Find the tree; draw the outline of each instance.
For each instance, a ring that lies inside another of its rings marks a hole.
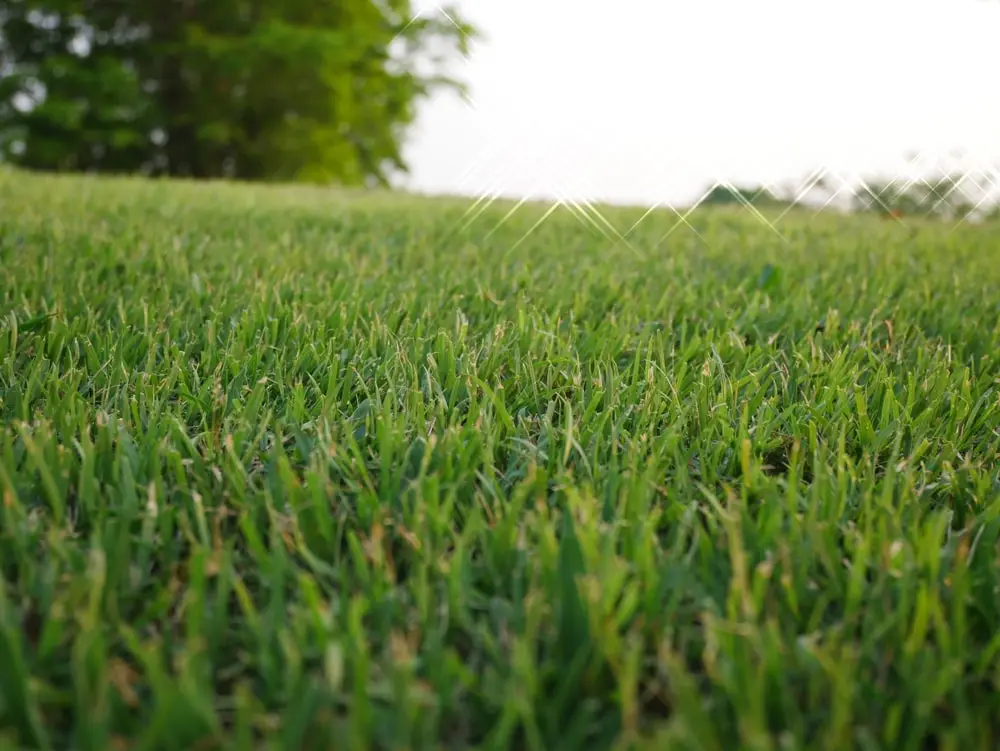
[[[701,202],[707,205],[752,205],[759,208],[764,207],[771,207],[782,206],[787,203],[762,186],[745,187],[722,185],[714,185]]]
[[[455,53],[464,53],[477,31],[450,10],[415,19],[409,0],[0,0],[0,158],[27,168],[56,171],[134,172],[207,178],[331,181],[347,184],[386,183],[393,171],[407,170],[400,148],[418,102],[438,88],[461,90],[461,83],[442,72]]]
[[[870,180],[854,194],[854,208],[859,211],[891,215],[920,216],[943,219],[957,219],[969,217],[978,205],[970,195],[970,190],[984,191],[984,186],[977,184],[969,186],[971,180],[960,171],[914,180]]]

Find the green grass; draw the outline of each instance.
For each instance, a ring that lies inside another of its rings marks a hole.
[[[699,211],[661,243],[677,216],[656,211],[617,245],[567,208],[528,233],[545,207],[495,207],[468,223],[462,201],[282,188],[41,177],[7,172],[0,182],[0,746],[88,749],[336,748],[699,749],[987,749],[1000,739],[1000,226],[919,225],[793,212],[777,224],[787,243],[745,211]],[[614,208],[606,216],[624,232],[644,212]]]

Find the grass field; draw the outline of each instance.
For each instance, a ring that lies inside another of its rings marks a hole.
[[[0,746],[95,749],[607,749],[987,749],[1000,738],[1000,226],[952,227],[791,212],[777,224],[787,242],[746,212],[700,210],[661,243],[677,216],[656,211],[618,244],[565,208],[538,224],[545,207],[495,207],[468,221],[461,201],[289,188],[0,175]],[[644,212],[617,208],[605,214],[623,233]]]

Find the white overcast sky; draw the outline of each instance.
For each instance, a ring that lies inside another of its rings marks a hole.
[[[425,103],[407,149],[412,171],[408,186],[427,192],[551,197],[645,203],[690,199],[715,180],[767,182],[799,177],[824,166],[843,176],[900,166],[908,152],[925,151],[929,163],[963,148],[966,161],[994,170],[1000,158],[1000,0],[584,0],[452,0],[454,4],[486,37],[454,71],[471,86],[472,105],[446,93]],[[436,13],[434,0],[423,0],[421,12]]]

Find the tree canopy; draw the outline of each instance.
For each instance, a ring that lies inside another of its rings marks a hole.
[[[255,180],[302,180],[350,184],[385,183],[393,172],[407,170],[401,147],[419,100],[440,87],[461,90],[461,83],[444,72],[456,53],[464,53],[476,30],[449,10],[416,18],[408,0],[0,0],[0,159],[37,170],[109,172]]]

